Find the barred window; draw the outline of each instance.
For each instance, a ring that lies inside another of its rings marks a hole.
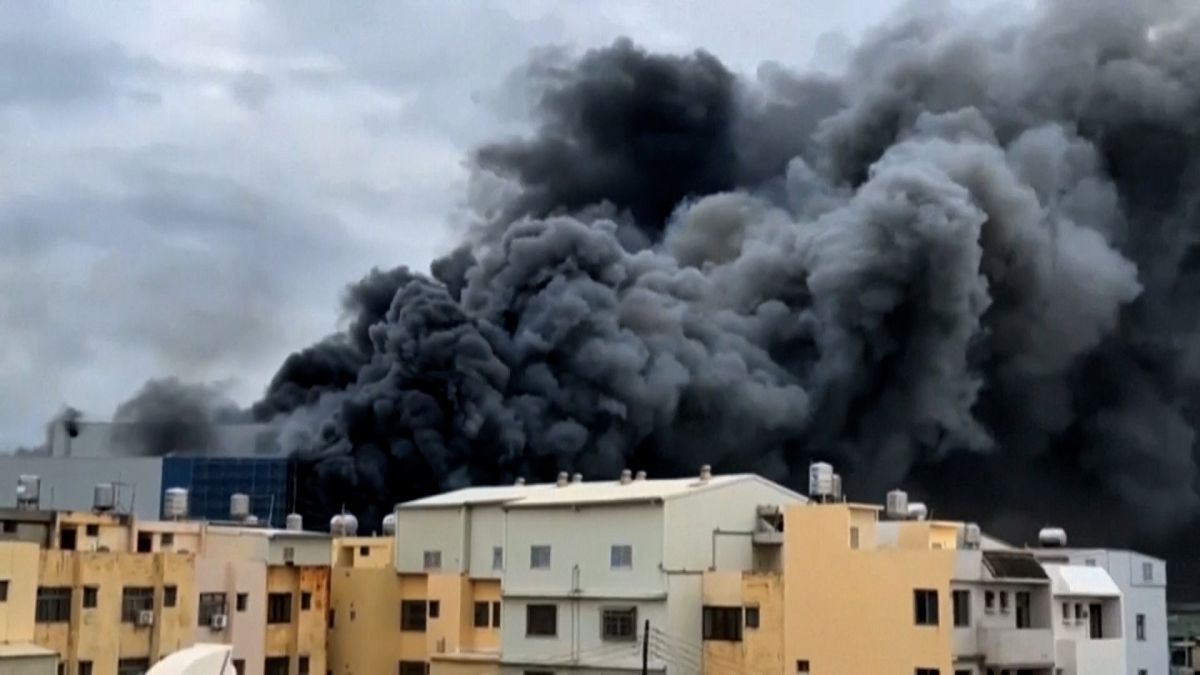
[[[637,610],[634,606],[627,608],[611,608],[602,610],[602,639],[608,641],[632,641],[636,639]]]
[[[199,593],[198,612],[198,626],[208,626],[215,615],[227,614],[227,601],[225,593]]]
[[[121,621],[127,623],[136,622],[138,614],[142,611],[154,610],[154,589],[150,587],[124,587],[122,595]]]
[[[268,593],[267,623],[274,624],[290,623],[292,610],[292,593]]]
[[[37,591],[35,618],[37,623],[52,623],[69,622],[71,618],[71,597],[72,589],[68,587],[39,587]]]

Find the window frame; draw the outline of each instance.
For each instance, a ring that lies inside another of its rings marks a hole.
[[[483,601],[475,601],[473,608],[473,628],[490,628],[490,603]]]
[[[526,607],[526,617],[525,636],[537,638],[556,638],[558,634],[558,605],[553,603],[528,603]],[[544,613],[546,616],[535,617],[535,613]],[[533,630],[536,623],[538,630]],[[548,630],[542,626],[549,626]]]
[[[268,625],[277,625],[290,624],[292,620],[293,610],[293,593],[289,592],[278,592],[276,593],[268,593],[267,597],[266,620]]]
[[[918,588],[913,590],[914,608],[914,625],[925,627],[939,627],[940,623],[939,593],[937,589]]]
[[[552,566],[552,547],[549,545],[536,544],[530,546],[530,570],[549,570]],[[540,554],[544,553],[544,565]]]
[[[441,550],[425,550],[423,553],[423,570],[442,570],[442,554]]]
[[[144,611],[155,611],[154,587],[140,586],[126,586],[122,588],[121,607],[121,623],[136,623],[139,614]]]
[[[952,624],[954,628],[969,628],[971,625],[971,592],[967,589],[951,589],[952,607]]]
[[[614,606],[600,608],[600,630],[602,642],[636,642],[638,638],[637,606]],[[628,633],[621,630],[627,623]],[[610,631],[610,627],[617,630]]]
[[[428,621],[428,602],[424,599],[401,600],[400,613],[400,631],[405,632],[426,632]]]
[[[66,586],[39,586],[36,591],[35,610],[35,623],[70,623],[72,616],[73,588]]]
[[[702,640],[707,641],[741,642],[743,639],[744,611],[742,606],[703,605],[702,610]]]
[[[633,546],[630,544],[614,544],[610,546],[610,570],[633,570]]]
[[[197,613],[197,625],[201,627],[209,626],[213,616],[220,614],[227,614],[228,606],[227,594],[220,592],[206,592],[198,594]]]

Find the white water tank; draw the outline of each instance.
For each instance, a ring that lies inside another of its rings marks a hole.
[[[329,529],[330,533],[334,536],[345,536],[344,521],[344,517],[340,513],[330,518]]]
[[[909,518],[908,505],[908,496],[905,491],[896,489],[888,492],[886,496],[886,502],[885,515],[889,518],[895,520],[901,520]]]
[[[556,487],[563,487],[568,485],[569,480],[569,476],[567,472],[559,472],[557,476],[556,483]]]
[[[835,501],[841,501],[843,497],[843,492],[842,479],[840,474],[834,473],[832,479],[832,496]]]
[[[243,493],[233,493],[230,498],[230,516],[233,521],[244,521],[250,514],[250,499],[248,495]]]
[[[303,519],[301,515],[297,513],[291,513],[286,516],[285,521],[285,529],[291,531],[303,531]]]
[[[979,549],[982,541],[982,533],[979,525],[975,523],[965,523],[963,530],[963,549]]]
[[[396,514],[392,513],[384,517],[382,521],[382,531],[384,535],[391,536],[395,534],[396,530],[397,519]]]
[[[1038,534],[1038,540],[1041,547],[1048,548],[1062,548],[1067,546],[1067,533],[1063,528],[1057,527],[1043,527]]]
[[[23,509],[35,510],[39,508],[40,498],[40,479],[38,475],[25,474],[18,476],[16,502],[17,500],[17,507]]]
[[[188,513],[188,491],[180,487],[173,487],[167,489],[164,494],[163,507],[164,516],[168,519],[175,520],[180,520],[186,518]]]
[[[810,465],[809,476],[809,496],[821,499],[832,497],[834,492],[834,471],[832,465],[822,462],[817,462]]]
[[[343,528],[346,536],[350,536],[352,537],[357,535],[359,523],[357,518],[353,514],[347,513],[342,515],[343,521]]]
[[[93,507],[96,512],[107,512],[115,510],[115,486],[111,483],[99,483],[94,486],[94,492]]]

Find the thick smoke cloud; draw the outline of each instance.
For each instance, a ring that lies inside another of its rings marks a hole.
[[[1200,19],[1182,4],[1062,0],[999,21],[921,6],[895,18],[863,40],[841,76],[807,75],[769,64],[752,79],[733,74],[711,55],[664,56],[647,53],[625,40],[575,58],[545,57],[531,68],[539,124],[532,136],[489,144],[475,152],[471,203],[478,227],[426,277],[406,270],[374,271],[346,294],[347,329],[287,359],[253,413],[274,422],[302,465],[301,510],[315,523],[346,507],[372,529],[395,502],[467,484],[550,477],[562,469],[604,479],[629,466],[660,475],[689,475],[706,462],[719,471],[751,470],[798,487],[814,458],[836,462],[852,495],[875,499],[900,484],[951,516],[974,519],[1019,544],[1049,520],[1068,527],[1076,541],[1138,546],[1190,565],[1175,534],[1200,532],[1196,431],[1200,418],[1200,127]]]
[[[118,406],[113,420],[123,424],[115,431],[119,436],[114,439],[119,446],[133,448],[142,455],[188,454],[211,452],[217,445],[218,425],[247,421],[244,413],[225,397],[219,387],[185,383],[173,377],[148,381],[134,397]]]

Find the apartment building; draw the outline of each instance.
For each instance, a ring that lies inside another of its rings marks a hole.
[[[34,616],[36,600],[39,548],[36,544],[26,542],[0,541],[0,673],[7,675],[54,675],[59,660],[56,652],[34,644]]]
[[[387,527],[383,537],[335,536],[332,541],[332,555],[333,565],[330,576],[330,602],[328,616],[328,668],[332,675],[372,675],[376,673],[395,673],[406,659],[400,640],[400,610],[405,597],[423,599],[427,596],[423,577],[414,574],[406,578],[396,572],[394,564],[394,527]],[[413,650],[417,655],[408,660],[419,660],[424,668],[427,651],[423,643]],[[364,639],[364,635],[372,632],[388,636],[380,639]]]
[[[698,672],[702,640],[702,578],[706,570],[749,571],[777,560],[778,545],[757,543],[753,535],[760,507],[771,509],[805,502],[805,497],[754,475],[713,476],[705,467],[697,478],[654,480],[624,472],[619,480],[586,482],[578,475],[548,484],[466,489],[402,504],[397,511],[396,570],[402,575],[427,575],[424,614],[420,599],[408,600],[401,614],[419,619],[425,627],[431,673],[498,673],[639,672],[646,621],[656,648],[650,660],[652,672]],[[437,603],[438,618],[432,618],[432,603]]]
[[[186,493],[176,489],[165,498],[176,521],[145,521],[112,511],[111,486],[98,486],[94,513],[38,510],[35,490],[23,492],[17,509],[0,509],[0,557],[32,556],[32,564],[19,568],[32,578],[20,587],[32,594],[31,606],[0,600],[0,626],[32,625],[32,641],[57,657],[60,675],[138,675],[167,655],[195,643],[223,643],[233,646],[233,662],[240,675],[296,675],[325,672],[325,629],[331,549],[328,535],[297,530],[278,530],[254,526],[252,516],[240,524],[214,525],[186,520]],[[0,569],[0,593],[15,587]]]
[[[1165,561],[1133,551],[1102,549],[1066,548],[1066,534],[1054,527],[1043,531],[1042,546],[1034,552],[1045,563],[1066,563],[1104,569],[1115,583],[1122,597],[1121,632],[1125,639],[1125,674],[1130,675],[1147,675],[1170,672],[1170,645],[1167,618],[1166,586],[1167,578]]]
[[[1125,672],[1121,590],[1104,569],[1070,564],[1042,565],[1030,551],[1015,549],[985,536],[971,523],[926,520],[924,506],[908,504],[905,494],[890,493],[887,507],[822,500],[785,507],[780,525],[761,520],[757,536],[765,539],[777,530],[782,550],[778,570],[708,571],[703,576],[704,643],[701,662],[705,673],[898,673],[972,675],[1118,675]],[[871,648],[865,648],[862,635],[870,635]],[[660,648],[682,650],[682,645],[667,644]]]

